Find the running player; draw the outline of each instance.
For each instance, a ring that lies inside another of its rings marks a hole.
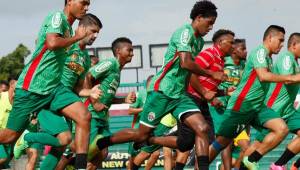
[[[166,53],[163,67],[154,77],[151,83],[150,88],[141,118],[139,129],[125,129],[110,136],[98,140],[97,144],[100,150],[114,144],[123,143],[134,141],[138,144],[146,141],[153,130],[159,123],[162,117],[171,112],[174,116],[174,117],[183,122],[196,133],[198,139],[206,136],[207,130],[205,121],[201,114],[199,109],[192,100],[185,94],[186,82],[189,73],[194,73],[198,75],[207,75],[219,80],[224,80],[226,77],[223,72],[212,72],[209,70],[203,69],[196,64],[193,59],[201,50],[204,44],[202,37],[208,33],[212,28],[217,16],[216,6],[211,1],[197,1],[193,8],[190,16],[192,20],[192,24],[186,24],[175,31],[172,36]],[[208,169],[208,156],[200,154],[200,144],[197,139],[196,142],[198,161],[198,165],[203,169]],[[182,150],[188,150],[192,148],[185,148],[185,144],[180,144]]]
[[[300,152],[300,126],[299,122],[300,118],[300,113],[296,111],[294,107],[294,103],[297,93],[299,90],[299,84],[292,84],[272,83],[268,91],[267,95],[265,99],[265,104],[270,108],[279,113],[282,118],[284,119],[288,126],[290,132],[297,134],[297,137],[292,140],[288,145],[285,151],[282,155],[276,162],[271,164],[270,170],[284,170],[286,169],[284,165],[297,154]],[[294,33],[289,37],[288,44],[288,51],[281,52],[273,67],[273,72],[280,75],[287,75],[291,74],[294,75],[300,72],[298,63],[297,62],[298,57],[300,57],[300,33]],[[263,131],[262,136],[268,135],[268,131]],[[300,82],[300,76],[294,79],[298,82]],[[256,144],[257,148],[260,144]]]
[[[283,45],[285,31],[284,28],[275,25],[271,25],[265,31],[263,39],[263,44],[254,49],[247,58],[246,64],[241,81],[237,88],[233,93],[228,102],[226,110],[224,114],[224,118],[217,133],[217,137],[210,147],[210,161],[212,161],[220,151],[231,143],[232,139],[244,129],[249,124],[260,130],[264,127],[270,129],[271,131],[265,138],[261,146],[247,157],[244,158],[244,164],[251,169],[257,169],[258,165],[255,163],[266,153],[271,149],[278,145],[281,140],[287,135],[288,131],[287,125],[285,123],[276,112],[266,107],[263,103],[269,84],[269,82],[282,82],[284,83],[292,81],[292,76],[286,76],[274,74],[270,72],[272,64],[272,54],[278,54]]]
[[[55,111],[60,111],[63,115],[72,119],[77,123],[76,136],[76,151],[77,155],[76,164],[76,168],[86,168],[86,163],[88,144],[90,114],[74,93],[60,84],[60,80],[62,73],[65,58],[67,55],[68,47],[87,36],[86,28],[82,27],[78,27],[73,37],[71,24],[72,25],[76,19],[80,19],[86,12],[90,3],[90,0],[66,0],[64,9],[63,11],[51,12],[45,19],[43,23],[38,36],[36,49],[33,54],[32,59],[24,68],[18,80],[13,107],[8,119],[7,128],[0,131],[0,143],[11,143],[17,140],[29,123],[29,117],[30,113],[37,112],[46,107],[50,107],[50,110]]]

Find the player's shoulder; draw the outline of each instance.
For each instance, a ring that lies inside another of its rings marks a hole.
[[[173,34],[173,38],[179,38],[183,40],[187,40],[192,36],[194,31],[193,30],[191,24],[185,24],[181,26],[182,27],[177,28]]]
[[[268,50],[263,46],[265,45],[259,45],[250,52],[249,59],[253,59],[253,58],[258,60],[261,61],[259,60],[264,60],[267,55],[268,55]]]
[[[67,22],[67,19],[63,11],[57,10],[53,10],[55,11],[50,11],[47,16],[46,19],[46,21],[51,22],[53,26],[59,26],[61,23],[66,22]]]

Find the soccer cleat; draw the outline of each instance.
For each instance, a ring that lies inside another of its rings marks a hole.
[[[270,167],[270,170],[286,170],[286,167],[284,166],[275,165],[273,162]]]
[[[294,161],[292,165],[290,168],[290,170],[298,170],[298,168],[294,165],[295,163]]]
[[[19,159],[25,151],[29,146],[27,142],[27,141],[24,140],[25,133],[26,134],[30,132],[27,130],[25,130],[21,136],[19,138],[16,143],[14,147],[14,155],[15,159]]]
[[[258,163],[254,162],[250,162],[248,159],[248,157],[244,157],[243,162],[244,165],[250,170],[259,170],[259,166]]]
[[[96,143],[97,143],[98,139],[100,139],[104,137],[101,135],[97,135],[94,140],[90,143],[88,153],[88,161],[90,161],[95,158],[96,155],[102,151],[100,150],[99,149]]]

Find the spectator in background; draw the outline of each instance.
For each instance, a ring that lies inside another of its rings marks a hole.
[[[8,82],[6,81],[1,81],[0,84],[0,93],[3,92],[4,92],[8,91],[9,85],[8,87]]]
[[[91,63],[91,67],[92,67],[98,63],[99,61],[99,57],[95,55],[90,55]]]

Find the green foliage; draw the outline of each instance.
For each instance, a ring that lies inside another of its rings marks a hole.
[[[3,80],[7,80],[11,77],[15,77],[19,75],[21,72],[24,66],[24,60],[30,53],[30,52],[27,47],[22,44],[19,44],[17,48],[11,53],[5,56],[0,58],[0,81]]]

